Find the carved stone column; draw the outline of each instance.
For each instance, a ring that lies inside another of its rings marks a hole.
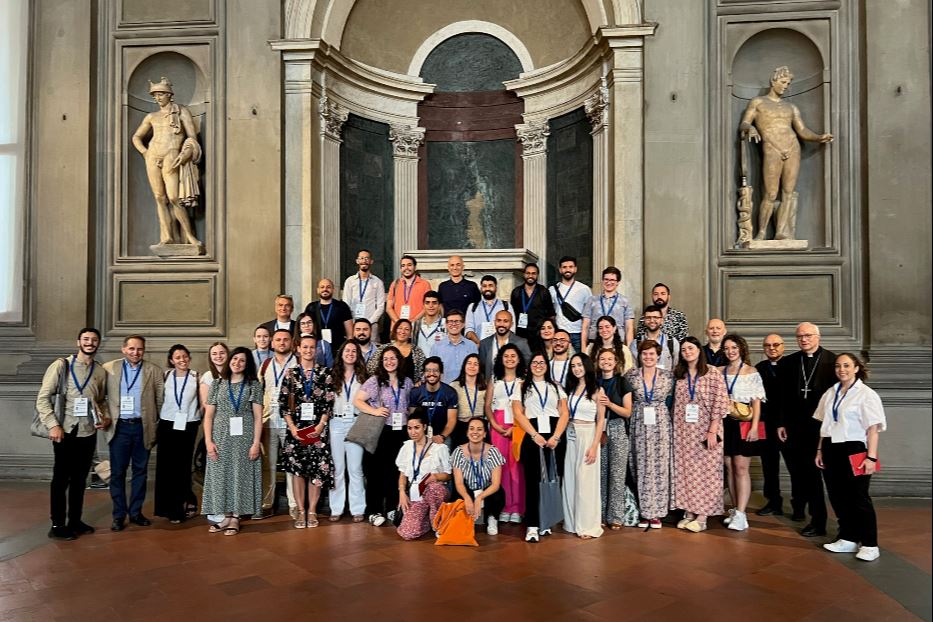
[[[339,284],[340,270],[340,149],[342,128],[348,117],[348,111],[330,101],[326,95],[320,99],[319,108],[321,119],[321,135],[322,139],[321,162],[321,235],[318,237],[321,257],[321,275],[329,278]],[[313,289],[317,284],[310,284]]]
[[[405,125],[390,125],[389,137],[393,144],[394,178],[394,208],[395,252],[397,256],[418,248],[418,152],[425,135],[425,128]]]
[[[608,138],[609,116],[609,92],[604,78],[600,86],[594,94],[585,100],[584,109],[592,126],[593,146],[593,277],[595,289],[597,276],[609,263],[609,247],[613,229],[609,216],[609,143]],[[625,282],[624,291],[628,291],[630,283]]]
[[[544,278],[544,267],[546,263],[547,237],[546,217],[547,145],[546,139],[549,133],[546,121],[516,124],[517,139],[522,143],[523,152],[522,156],[524,164],[523,185],[524,196],[523,213],[524,246],[538,256],[541,269],[541,277]]]

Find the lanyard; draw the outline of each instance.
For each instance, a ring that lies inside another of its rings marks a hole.
[[[74,363],[77,359],[73,359],[70,367],[70,371],[75,387],[79,393],[83,396],[83,392],[90,380],[93,374],[96,363],[97,362],[93,361],[90,367],[87,375],[83,384],[79,384],[77,377],[74,371]]]
[[[391,383],[390,383],[389,387],[392,392],[394,400],[396,411],[398,411],[400,406],[400,401],[402,389],[400,384],[397,388],[392,388]]]
[[[468,450],[474,482],[481,489],[485,489],[485,479],[483,475],[482,466],[484,462],[485,448],[485,443],[483,443],[481,447],[481,453],[479,463],[475,462],[473,458],[472,451]]]
[[[173,392],[175,397],[175,401],[180,411],[182,407],[182,403],[186,386],[191,373],[187,373],[183,382],[181,391],[179,394],[178,390],[177,375],[173,374]]]
[[[612,399],[612,395],[614,390],[616,379],[615,375],[611,379],[607,379],[601,378],[599,381],[606,394],[607,398]]]
[[[497,300],[492,304],[492,308],[488,308],[484,300],[481,302],[486,319],[487,323],[491,321],[491,314],[496,308],[499,303],[499,300]]]
[[[417,277],[414,277],[411,282],[410,288],[403,277],[399,280],[403,283],[403,294],[404,304],[407,305],[409,304],[409,300]]]
[[[569,359],[568,361],[564,361],[564,365],[559,379],[559,384],[563,387],[569,365]],[[552,361],[552,363],[556,363],[556,361]]]
[[[576,284],[575,279],[569,287],[566,294],[562,296],[560,292],[560,283],[556,283],[554,287],[555,287],[555,291],[561,303],[565,301],[571,292],[573,287]]]
[[[239,393],[237,398],[233,397],[232,383],[228,382],[228,392],[230,401],[234,408],[234,413],[238,415],[240,407],[244,390],[246,384],[245,380],[240,383]]]
[[[433,426],[434,415],[438,406],[437,401],[437,397],[439,393],[440,389],[432,393],[428,393],[426,396],[432,404],[428,411],[429,421]]]
[[[570,412],[570,418],[572,421],[575,417],[575,414],[580,403],[585,394],[585,386],[584,389],[579,395],[579,396],[574,404],[573,397],[577,394],[572,394],[568,399],[568,405]]]
[[[644,375],[643,369],[641,372],[643,386],[646,402],[650,404],[653,400],[657,376],[657,372],[655,368],[654,376],[653,374],[651,389],[649,392]]]
[[[283,365],[281,372],[276,372],[276,363],[274,357],[271,363],[274,379],[274,385],[277,389],[279,387],[284,374],[287,369],[289,364],[294,357],[292,353]]]
[[[322,328],[325,328],[329,326],[333,311],[334,303],[331,303],[327,305],[321,304],[319,306],[319,310],[322,321]],[[324,309],[325,305],[328,308],[325,316]]]
[[[424,332],[424,324],[423,322],[419,328],[419,330],[423,338],[427,340],[440,330],[441,323],[439,318],[435,323],[435,327],[430,333],[426,334]]]
[[[343,386],[347,403],[351,403],[350,399],[353,385],[355,381],[355,375],[351,378],[349,383],[343,383]]]
[[[688,387],[689,394],[691,403],[695,400],[695,396],[697,385],[697,375],[691,376],[688,371],[686,375]]]
[[[271,350],[262,351],[257,349],[256,354],[258,361],[259,365],[261,366],[265,359],[272,359],[273,355]]]
[[[367,354],[365,356],[366,362],[369,363],[376,349],[374,345],[370,342],[370,347]]]
[[[306,401],[309,401],[311,397],[314,381],[314,370],[313,366],[310,370],[304,370],[301,366],[302,374],[302,384],[304,391]],[[310,371],[310,376],[308,373]]]
[[[842,387],[841,381],[836,387],[832,410],[833,418],[834,422],[838,422],[839,411],[845,398],[852,387],[854,387],[854,383],[843,393],[840,399],[840,390]]]
[[[613,310],[619,298],[619,294],[615,294],[612,299],[612,303],[611,304],[608,312],[606,311],[604,302],[605,300],[605,296],[600,296],[600,303],[603,316],[611,316]]]
[[[538,396],[542,411],[544,411],[548,399],[549,391],[549,384],[545,383],[546,389],[545,393],[542,399],[540,391],[537,386],[537,382],[532,381],[533,388],[534,388]]]
[[[537,287],[535,287],[530,297],[527,296],[524,287],[522,287],[521,292],[521,297],[523,311],[526,315],[536,294],[538,292]]]
[[[123,365],[123,372],[122,381],[126,389],[126,393],[129,393],[133,388],[138,379],[142,366],[142,361],[139,365],[136,369],[136,372],[133,378],[132,382],[127,384],[127,377],[129,373],[127,363],[124,358]]]
[[[429,450],[432,443],[429,439],[425,439],[425,446],[418,457],[417,466],[415,460],[416,460],[417,448],[413,442],[412,451],[412,463],[413,481],[410,483],[418,483],[421,466],[425,457]]]
[[[477,404],[478,398],[478,385],[474,385],[473,401],[471,401],[468,389],[465,385],[463,388],[464,392],[471,415],[475,417],[475,409]]]
[[[360,304],[362,304],[364,300],[365,294],[368,287],[369,277],[365,281],[360,277],[358,276],[360,295]]]
[[[727,388],[729,396],[732,397],[734,387],[740,374],[741,370],[745,363],[740,363],[739,368],[732,380],[731,385],[729,382],[727,372],[724,367],[723,372],[724,378],[727,384]]]
[[[514,392],[515,386],[518,380],[513,380],[510,388],[508,383],[503,380],[503,385],[508,398],[510,398]]]

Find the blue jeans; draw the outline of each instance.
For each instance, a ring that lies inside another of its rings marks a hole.
[[[570,333],[570,340],[573,347],[576,352],[581,352],[581,333]]]
[[[110,442],[110,461],[111,469],[110,490],[113,506],[112,514],[115,519],[122,519],[128,515],[133,516],[141,514],[146,492],[148,463],[151,451],[145,448],[143,424],[121,421],[116,424],[117,428],[114,436]],[[132,464],[131,492],[128,512],[126,494],[126,473],[131,462]]]

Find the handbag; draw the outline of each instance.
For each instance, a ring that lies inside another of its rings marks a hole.
[[[375,454],[379,439],[386,425],[386,421],[384,417],[377,416],[364,413],[360,413],[356,418],[353,424],[346,434],[345,441],[360,445],[366,451],[371,454]],[[379,406],[382,407],[381,392],[379,394]],[[379,391],[377,384],[377,392]]]
[[[751,405],[732,400],[728,416],[739,421],[751,421],[753,417]]]
[[[59,427],[63,424],[66,399],[67,374],[69,370],[69,363],[67,358],[62,358],[63,364],[60,374],[57,388],[52,397],[54,415]],[[30,432],[32,436],[49,439],[49,429],[42,421],[38,408],[34,408],[34,416],[30,426]]]
[[[549,451],[546,456],[543,448],[539,448],[541,459],[541,480],[539,484],[540,499],[539,504],[540,519],[539,524],[539,531],[550,529],[563,519],[563,506],[560,480],[557,468],[554,450]]]
[[[444,503],[440,507],[433,521],[432,525],[437,533],[436,546],[447,545],[478,546],[475,535],[473,518],[466,514],[463,499],[457,499],[456,501]]]

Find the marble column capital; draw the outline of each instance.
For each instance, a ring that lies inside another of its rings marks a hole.
[[[322,121],[322,130],[326,138],[327,137],[340,143],[341,139],[342,128],[348,117],[348,111],[334,102],[330,101],[328,97],[324,96],[320,100],[319,104],[320,108],[320,114]]]
[[[417,159],[419,147],[423,143],[425,135],[425,128],[399,124],[394,124],[390,126],[389,138],[393,145],[393,156],[396,158],[408,158]]]
[[[584,102],[584,109],[592,127],[592,133],[595,134],[606,129],[609,124],[609,91],[604,78],[599,88],[589,97]]]
[[[518,140],[522,143],[524,157],[547,153],[547,138],[549,134],[547,123],[543,121],[518,124],[515,126]]]

